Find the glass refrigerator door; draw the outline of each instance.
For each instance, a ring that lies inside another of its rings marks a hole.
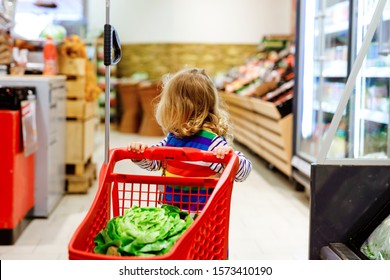
[[[353,149],[352,158],[388,159],[390,154],[389,149],[389,99],[390,75],[390,1],[387,1],[382,17],[381,22],[375,33],[360,71],[359,75],[356,80],[355,93],[356,96],[353,141]],[[356,32],[356,48],[355,53],[359,50],[377,4],[379,0],[368,0],[362,1],[360,0],[355,2],[358,7],[357,27]]]
[[[300,58],[298,74],[298,100],[296,122],[296,138],[295,155],[292,164],[297,167],[302,159],[309,163],[315,162],[318,155],[323,137],[329,126],[343,91],[346,81],[348,70],[349,20],[349,1],[341,0],[320,0],[314,1],[309,0],[301,2],[301,20],[299,34],[299,50]],[[345,114],[330,150],[330,156],[337,158],[344,158],[347,153],[346,137],[347,123],[347,114]]]

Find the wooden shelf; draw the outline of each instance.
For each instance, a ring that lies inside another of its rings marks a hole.
[[[292,173],[291,161],[292,155],[292,134],[293,116],[291,113],[285,116],[281,115],[278,109],[273,103],[264,101],[253,97],[240,96],[235,94],[221,92],[220,95],[227,105],[233,125],[235,140],[243,144],[285,174],[290,177]]]

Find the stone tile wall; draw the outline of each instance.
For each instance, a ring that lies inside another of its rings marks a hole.
[[[219,71],[225,71],[231,67],[244,64],[246,58],[257,53],[257,45],[227,44],[184,44],[162,43],[154,44],[122,44],[122,58],[118,66],[118,71],[119,77],[130,77],[134,72],[143,71],[148,73],[150,80],[159,80],[164,74],[175,72],[185,66],[191,66],[203,68],[211,75],[215,75]]]

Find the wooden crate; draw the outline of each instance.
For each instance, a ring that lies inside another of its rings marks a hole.
[[[66,116],[67,120],[72,119],[83,119],[83,120],[91,118],[95,116],[96,116],[97,110],[97,102],[95,101],[87,101],[83,99],[67,99],[66,102]]]
[[[68,77],[66,81],[66,91],[67,89],[66,97],[68,98],[75,98],[84,99],[85,97],[86,80],[85,77]]]
[[[87,119],[66,120],[66,164],[77,164],[84,163],[92,156],[94,148],[95,136],[95,128],[96,118],[91,118]]]
[[[96,164],[91,162],[89,162],[86,166],[85,171],[80,175],[66,175],[66,185],[65,189],[67,193],[87,193],[89,188],[90,188],[97,177],[96,172]]]
[[[292,173],[291,159],[292,157],[292,137],[293,117],[292,113],[282,116],[278,109],[273,103],[264,101],[257,98],[241,96],[235,94],[220,92],[221,96],[227,104],[234,130],[234,136],[237,141],[242,143],[258,155],[274,166],[286,175],[290,177]]]
[[[69,175],[82,176],[86,171],[89,166],[92,162],[92,156],[86,160],[86,162],[77,163],[71,164],[66,164],[66,174]]]
[[[72,58],[61,56],[59,60],[59,73],[68,76],[85,76],[86,72],[86,59],[84,58]]]

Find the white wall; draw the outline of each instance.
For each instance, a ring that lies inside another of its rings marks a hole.
[[[265,34],[291,34],[291,0],[110,0],[110,23],[117,30],[122,43],[152,43],[156,42],[193,43],[243,43],[256,44]],[[106,0],[88,0],[88,30],[94,35],[102,30],[106,20]]]

